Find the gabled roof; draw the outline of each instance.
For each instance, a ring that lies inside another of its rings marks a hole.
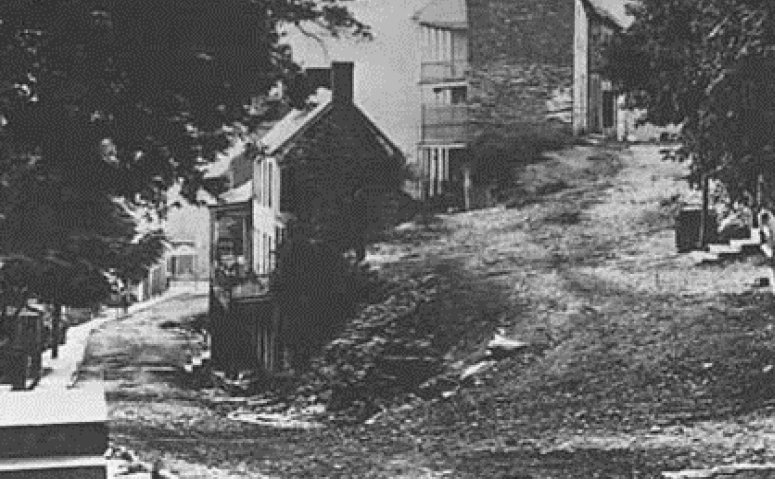
[[[329,91],[321,89],[317,95],[318,104],[315,108],[308,110],[294,110],[289,113],[266,134],[259,142],[259,146],[263,148],[263,154],[270,156],[280,154],[285,148],[304,135],[306,131],[324,118],[333,108],[333,102]],[[379,144],[392,155],[402,155],[400,150],[373,122],[359,107],[353,105],[355,111],[361,118],[363,123],[374,136]]]
[[[586,5],[596,16],[618,28],[626,28],[632,23],[633,19],[626,12],[625,5],[631,2],[627,0],[582,0]]]
[[[420,24],[439,28],[454,29],[468,29],[467,9],[465,0],[433,0],[415,13],[412,18]]]
[[[296,109],[291,111],[259,140],[259,146],[264,147],[264,153],[268,155],[272,155],[276,153],[299,136],[324,115],[324,113],[331,109],[332,103],[330,92],[323,90],[318,92],[317,98],[318,102],[317,106],[308,110]]]
[[[204,166],[205,178],[216,178],[226,176],[231,169],[232,164],[234,160],[242,155],[246,154],[246,147],[250,144],[250,140],[245,138],[241,138],[233,137],[233,144],[225,151],[217,156],[217,158],[214,162]],[[275,121],[265,122],[258,126],[250,135],[251,138],[258,138],[273,128],[276,122]]]

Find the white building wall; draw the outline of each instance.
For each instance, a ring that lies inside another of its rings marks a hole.
[[[575,6],[574,49],[574,75],[573,98],[573,132],[577,135],[586,133],[588,126],[588,118],[587,113],[589,106],[589,79],[588,75],[589,65],[589,21],[587,13],[582,0],[574,0]]]
[[[275,158],[266,158],[262,161],[254,162],[253,225],[252,240],[253,254],[253,269],[258,275],[270,273],[274,265],[270,254],[277,246],[276,230],[283,225],[278,218],[279,213],[280,191],[281,186],[280,179],[281,175]]]
[[[195,273],[202,279],[206,279],[209,274],[210,248],[210,210],[205,206],[195,206],[187,203],[179,194],[179,187],[173,187],[168,194],[169,202],[180,201],[183,207],[173,208],[169,211],[164,227],[166,233],[169,238],[175,240],[193,240],[196,253]],[[207,201],[209,195],[203,192],[199,195],[201,200]]]

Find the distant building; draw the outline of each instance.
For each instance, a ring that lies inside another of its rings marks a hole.
[[[596,0],[575,0],[574,88],[573,121],[573,128],[575,135],[596,134],[611,138],[621,137],[625,134],[617,130],[625,119],[626,111],[620,111],[620,96],[611,83],[602,73],[604,51],[614,34],[624,28],[624,21],[613,16]]]
[[[658,127],[652,124],[639,124],[639,119],[645,112],[624,108],[625,98],[603,74],[603,55],[613,36],[631,24],[632,19],[623,12],[624,0],[575,0],[573,122],[573,130],[575,135],[599,135],[606,138],[622,141],[650,141],[659,140],[663,135],[674,136],[680,131],[677,126]],[[614,5],[622,8],[612,9]]]
[[[524,126],[529,129],[566,131],[579,135],[594,135],[614,139],[650,139],[666,130],[636,126],[637,113],[624,110],[621,96],[602,74],[602,53],[615,32],[627,26],[631,20],[624,14],[624,0],[432,0],[412,16],[416,23],[420,63],[418,83],[421,95],[417,167],[420,173],[419,197],[428,199],[460,189],[464,168],[470,163],[470,146],[485,134],[508,135],[510,130]]]
[[[204,279],[201,274],[197,269],[198,258],[199,254],[196,248],[196,242],[193,240],[172,240],[170,250],[167,255],[166,262],[168,277],[172,280],[189,280]]]
[[[168,213],[164,225],[164,230],[171,244],[166,259],[167,272],[171,280],[205,280],[209,277],[210,269],[209,261],[210,249],[210,214],[207,206],[198,206],[187,203],[179,194],[177,186],[169,192],[170,203],[176,201],[180,202],[180,207],[172,207]],[[199,199],[206,202],[214,202],[213,198],[205,192],[200,192]]]

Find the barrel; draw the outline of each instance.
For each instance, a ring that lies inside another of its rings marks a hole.
[[[700,246],[702,208],[698,206],[689,206],[681,209],[677,215],[675,224],[676,236],[676,246],[679,253],[683,253],[698,249]],[[706,243],[713,242],[717,231],[717,219],[713,212],[709,212],[706,227]]]

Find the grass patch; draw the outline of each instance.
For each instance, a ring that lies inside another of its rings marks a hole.
[[[478,184],[487,184],[494,183],[501,187],[505,187],[514,181],[515,167],[536,163],[546,160],[545,154],[573,146],[575,139],[568,130],[556,128],[544,127],[525,123],[510,125],[508,129],[488,132],[483,134],[471,144],[471,151],[473,162],[473,181]]]

